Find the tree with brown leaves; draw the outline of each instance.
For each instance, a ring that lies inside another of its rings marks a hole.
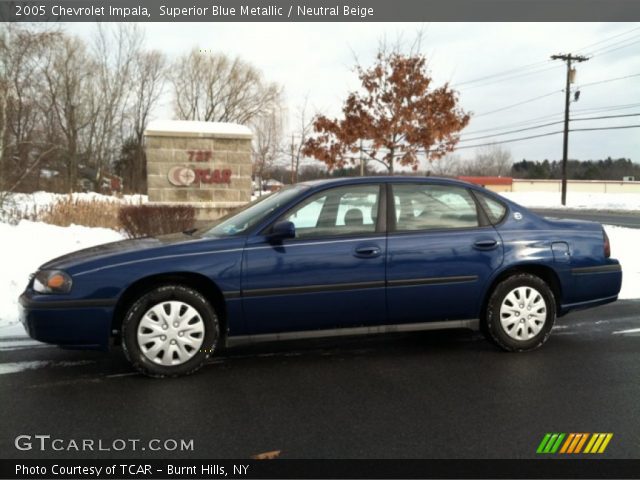
[[[438,159],[453,150],[459,139],[458,133],[468,124],[470,116],[458,106],[458,94],[447,85],[432,88],[432,79],[428,73],[426,59],[423,55],[415,54],[406,55],[396,51],[389,53],[383,50],[378,53],[375,64],[371,68],[355,67],[363,88],[349,94],[342,108],[343,119],[331,119],[319,115],[314,122],[315,136],[306,141],[304,153],[326,163],[329,169],[341,168],[350,163],[356,164],[361,150],[366,160],[373,160],[383,165],[392,175],[397,166],[407,166],[414,170],[418,168],[420,154],[430,161]]]

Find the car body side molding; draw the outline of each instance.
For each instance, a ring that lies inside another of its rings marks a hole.
[[[355,335],[365,335],[389,333],[451,329],[464,329],[477,330],[479,319],[468,319],[466,320],[453,320],[429,322],[402,324],[398,324],[345,328],[337,328],[322,330],[301,331],[252,335],[231,336],[226,339],[226,346],[233,346],[242,344],[286,340],[292,340],[312,338],[318,338],[337,337]]]

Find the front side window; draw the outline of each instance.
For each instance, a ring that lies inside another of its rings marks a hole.
[[[393,189],[397,231],[416,231],[421,230],[466,228],[477,227],[479,223],[477,208],[472,196],[465,188],[446,185],[416,184],[394,184]]]
[[[288,212],[280,219],[293,222],[296,229],[296,238],[311,238],[329,236],[340,236],[375,233],[379,195],[379,185],[359,185],[334,188],[317,193],[298,205]]]
[[[292,200],[303,192],[308,187],[300,186],[289,187],[254,201],[218,220],[204,233],[205,236],[216,237],[222,237],[243,235],[247,233],[251,228],[267,218],[273,212]]]

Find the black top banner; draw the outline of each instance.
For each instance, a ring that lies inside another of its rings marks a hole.
[[[0,460],[0,479],[118,479],[122,478],[145,479],[295,479],[299,478],[320,479],[391,479],[398,478],[409,479],[462,478],[473,479],[494,478],[498,479],[551,478],[573,479],[578,478],[602,479],[617,478],[640,478],[640,460],[597,460],[593,459],[539,460],[282,460],[123,460]]]
[[[483,21],[640,21],[640,1],[636,0],[348,0],[215,0],[37,0],[18,1],[0,0],[0,20],[7,22],[180,22],[384,22],[392,21],[405,22]]]

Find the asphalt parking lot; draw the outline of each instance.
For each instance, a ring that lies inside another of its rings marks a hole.
[[[111,353],[72,351],[32,344],[22,339],[3,339],[0,343],[0,458],[155,458],[247,458],[259,453],[279,450],[281,458],[531,458],[545,432],[610,432],[614,434],[603,458],[639,458],[640,447],[640,302],[628,300],[563,317],[558,321],[550,341],[540,350],[524,354],[508,354],[497,350],[476,332],[464,330],[340,338],[256,345],[229,349],[194,376],[169,380],[151,380],[133,372],[118,349]],[[108,446],[115,439],[140,439],[143,446],[150,439],[193,439],[193,451],[62,451],[16,450],[13,440],[19,435],[43,435],[64,439],[103,439]]]

